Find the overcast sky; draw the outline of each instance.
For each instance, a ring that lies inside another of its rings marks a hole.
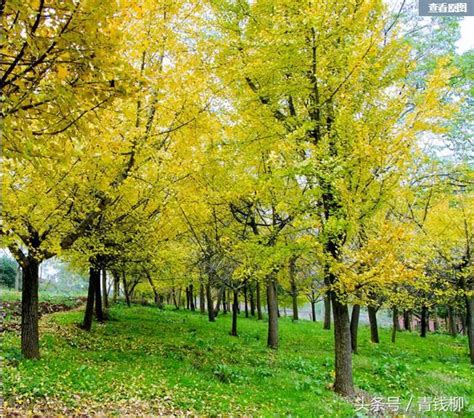
[[[464,17],[460,25],[461,29],[461,39],[457,42],[458,52],[461,53],[473,48],[474,48],[474,16],[470,16],[468,17]]]

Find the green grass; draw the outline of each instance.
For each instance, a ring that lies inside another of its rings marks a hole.
[[[68,295],[51,292],[39,291],[39,302],[59,303],[63,303],[68,304],[74,302],[79,298],[87,295],[81,293],[73,294],[68,294]],[[13,302],[21,300],[21,291],[17,291],[3,287],[0,287],[0,302]]]
[[[4,397],[19,410],[32,403],[64,413],[102,411],[110,414],[188,411],[210,416],[219,414],[279,416],[355,416],[354,407],[331,391],[334,369],[332,331],[324,331],[320,323],[305,321],[294,323],[285,317],[280,320],[281,349],[276,352],[266,348],[266,323],[252,319],[239,318],[239,338],[229,336],[230,316],[219,315],[216,323],[211,323],[201,314],[137,306],[130,308],[119,304],[111,309],[111,320],[103,325],[96,323],[91,333],[84,332],[75,325],[82,320],[82,311],[73,311],[46,316],[42,321],[41,361],[21,360],[18,336],[8,332],[4,339],[2,349],[5,360],[3,371]],[[432,334],[425,339],[410,333],[398,333],[396,345],[390,342],[389,330],[380,329],[381,344],[371,344],[368,329],[361,327],[359,338],[359,354],[354,356],[354,379],[358,388],[373,395],[402,397],[405,402],[411,397],[462,396],[467,400],[473,398],[472,369],[468,362],[466,338]]]

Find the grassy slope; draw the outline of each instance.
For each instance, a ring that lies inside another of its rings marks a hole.
[[[229,413],[277,414],[299,416],[326,415],[353,416],[354,408],[330,391],[330,384],[333,379],[332,331],[323,331],[321,324],[304,321],[293,323],[288,319],[280,319],[281,349],[277,352],[265,349],[266,324],[252,319],[239,318],[239,338],[229,336],[230,316],[219,315],[216,323],[208,323],[205,316],[179,311],[161,311],[152,307],[127,307],[118,305],[111,310],[112,320],[105,325],[95,325],[92,333],[86,333],[75,326],[82,319],[82,312],[76,311],[51,315],[42,320],[42,359],[38,361],[21,360],[18,353],[19,339],[11,333],[6,334],[2,348],[7,361],[3,371],[4,394],[7,399],[16,396],[19,404],[24,404],[29,397],[53,410],[60,406],[65,411],[91,412],[96,410],[135,413],[143,412],[192,411],[206,414]],[[372,394],[407,398],[413,396],[462,396],[473,399],[472,368],[468,363],[465,338],[431,334],[423,341],[415,334],[399,333],[396,345],[389,343],[389,330],[381,330],[381,342],[378,346],[369,342],[368,328],[360,329],[360,354],[354,357],[355,381],[358,387]],[[125,405],[130,409],[119,409]]]

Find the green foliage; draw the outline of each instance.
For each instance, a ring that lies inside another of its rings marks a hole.
[[[15,284],[15,279],[17,272],[17,263],[12,259],[6,256],[0,256],[0,285],[10,288],[13,288]]]

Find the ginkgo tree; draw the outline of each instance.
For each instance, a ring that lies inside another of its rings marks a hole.
[[[113,107],[100,107],[76,120],[73,126],[47,133],[43,130],[51,125],[51,121],[43,116],[32,119],[22,112],[13,112],[6,118],[4,135],[8,140],[4,152],[5,161],[3,218],[2,233],[4,242],[22,265],[24,278],[22,302],[22,352],[27,357],[39,357],[38,330],[38,265],[44,260],[72,247],[75,242],[96,226],[101,215],[115,207],[115,203],[129,193],[138,182],[147,182],[147,176],[139,173],[153,171],[163,162],[169,161],[178,154],[190,159],[190,145],[195,137],[192,133],[196,126],[196,118],[207,110],[206,85],[201,77],[205,74],[194,47],[187,43],[194,31],[195,6],[185,2],[177,3],[133,2],[133,7],[123,7],[114,17],[117,26],[112,29],[121,36],[121,42],[109,50],[113,57],[123,63],[106,70],[121,75],[125,66],[127,77],[115,81]],[[178,157],[173,175],[177,176],[187,170]],[[67,74],[59,72],[56,76],[67,80],[75,75],[72,64]],[[91,17],[83,31],[96,28]],[[54,93],[61,99],[71,93],[61,91]],[[149,35],[145,39],[135,36],[136,30]],[[184,30],[178,33],[172,29],[179,22]],[[33,132],[43,132],[37,140]],[[102,46],[107,49],[108,43],[103,41]],[[95,12],[94,16],[108,17]],[[179,138],[179,147],[173,140]]]
[[[229,83],[233,83],[240,113],[253,121],[251,130],[258,124],[272,136],[276,148],[286,141],[299,151],[301,167],[306,167],[300,182],[309,188],[307,199],[308,211],[320,224],[319,238],[324,249],[325,278],[331,297],[335,326],[335,390],[344,395],[354,395],[348,308],[345,296],[349,291],[333,269],[341,260],[342,250],[357,232],[363,219],[376,213],[386,194],[400,183],[406,161],[410,161],[410,151],[416,143],[418,132],[436,129],[441,117],[445,116],[440,101],[452,73],[447,60],[440,60],[429,77],[424,92],[416,91],[407,81],[407,75],[415,67],[409,48],[396,31],[397,25],[388,14],[382,1],[330,1],[302,3],[290,0],[277,3],[263,0],[254,2],[236,2],[214,1],[220,31],[215,41],[219,46],[219,57],[226,66],[220,74]]]

